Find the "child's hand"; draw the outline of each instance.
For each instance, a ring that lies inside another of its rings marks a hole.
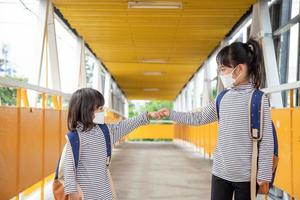
[[[70,200],[79,200],[83,199],[81,198],[79,193],[77,192],[75,193],[73,193],[69,194],[69,196]]]
[[[163,108],[158,111],[159,117],[160,118],[165,117],[169,117],[170,113],[170,110],[166,108]]]
[[[148,114],[147,115],[149,119],[159,119],[160,117],[158,113],[159,112],[148,112]]]

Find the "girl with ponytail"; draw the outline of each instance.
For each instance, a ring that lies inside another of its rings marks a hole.
[[[218,139],[213,161],[211,193],[211,200],[232,200],[233,196],[235,200],[251,200],[251,194],[250,183],[251,179],[251,163],[253,142],[250,136],[250,119],[249,104],[250,98],[254,90],[259,89],[263,83],[262,53],[259,43],[251,38],[247,43],[237,42],[231,44],[221,49],[216,58],[218,69],[218,73],[223,84],[227,91],[222,98],[218,108],[219,112],[217,112],[217,107],[216,102],[212,102],[208,105],[199,111],[190,113],[184,112],[169,111],[168,109],[164,108],[159,111],[159,116],[169,116],[170,119],[181,124],[196,125],[202,125],[218,121]],[[272,126],[270,111],[267,97],[264,97],[262,106],[263,118],[263,128],[262,126],[263,135],[258,148],[257,181],[257,188],[272,181],[273,151],[274,145],[273,141]]]
[[[259,45],[257,41],[250,39],[247,43],[237,42],[233,43],[230,45],[223,48],[218,54],[216,58],[217,61],[219,74],[224,86],[226,88],[243,83],[251,82],[255,88],[259,89],[263,82],[262,77],[262,53]],[[231,71],[232,70],[231,76],[227,72]],[[240,78],[237,76],[239,75],[243,76]]]

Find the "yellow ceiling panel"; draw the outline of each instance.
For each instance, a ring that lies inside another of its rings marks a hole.
[[[233,26],[256,0],[216,0],[212,1],[200,0],[159,0],[159,2],[178,2],[182,3],[182,9],[128,9],[128,0],[53,0],[54,5],[60,10],[64,17],[70,24],[80,34],[106,66],[118,83],[129,99],[167,99],[172,100],[178,93],[224,36],[230,31]],[[150,2],[150,0],[142,0],[145,2]]]

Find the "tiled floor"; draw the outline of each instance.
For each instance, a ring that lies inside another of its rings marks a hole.
[[[208,160],[201,159],[194,154],[174,143],[160,143],[144,142],[142,143],[126,143],[122,144],[116,148],[113,157],[111,168],[113,178],[115,185],[116,191],[120,200],[151,200],[149,199],[166,200],[209,200],[210,198],[211,162]]]
[[[210,195],[211,167],[212,163],[211,160],[203,158],[203,156],[191,146],[176,142],[131,142],[121,144],[114,149],[111,168],[113,179],[119,200],[210,200]],[[45,200],[53,200],[52,189],[52,183],[48,182],[45,188]],[[33,200],[40,199],[40,188],[28,196],[19,198],[25,200]],[[264,200],[264,197],[258,197],[258,200]]]

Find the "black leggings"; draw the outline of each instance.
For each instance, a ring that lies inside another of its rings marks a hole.
[[[232,200],[233,195],[234,193],[234,199],[237,200],[251,200],[250,183],[251,182],[231,182],[218,177],[213,175],[212,177],[211,196],[211,200]]]

